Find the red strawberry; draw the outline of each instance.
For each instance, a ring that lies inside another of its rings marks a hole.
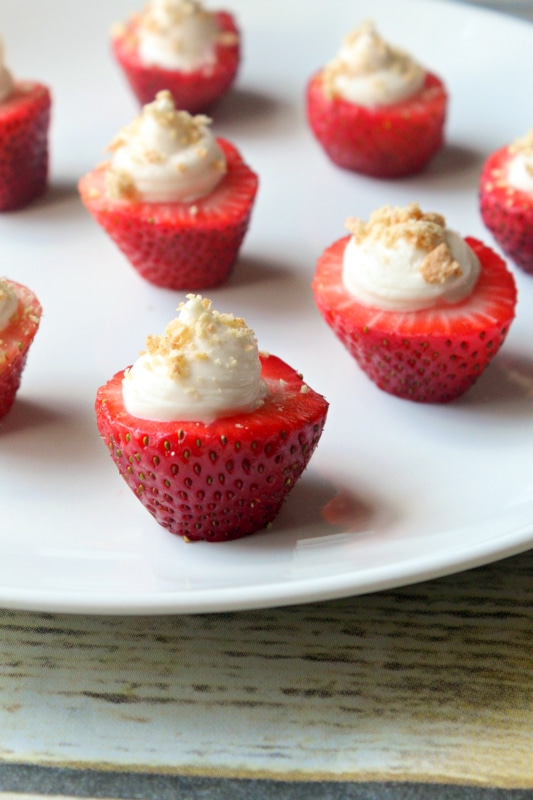
[[[465,392],[481,374],[503,343],[515,313],[516,289],[514,280],[504,261],[494,252],[475,239],[467,238],[467,242],[481,261],[481,273],[473,293],[461,302],[405,313],[381,310],[360,304],[345,288],[342,279],[342,260],[345,247],[350,237],[344,237],[328,248],[319,259],[313,285],[317,305],[324,318],[364,371],[381,389],[399,397],[421,402],[446,403]]]
[[[11,286],[15,291],[19,299],[18,308],[6,327],[0,330],[0,419],[5,416],[12,406],[19,388],[29,349],[38,329],[42,312],[41,306],[33,293],[26,287],[13,281],[3,279],[0,283],[0,294],[2,290],[2,283]]]
[[[122,396],[123,370],[98,390],[96,401],[97,426],[123,478],[160,525],[189,540],[219,541],[240,538],[267,526],[278,513],[284,500],[307,465],[322,433],[328,407],[326,400],[307,386],[294,370],[275,356],[262,356],[262,377],[268,384],[270,391],[263,405],[253,412],[239,414],[206,424],[199,422],[150,422],[131,416],[125,409]]]
[[[427,72],[423,88],[415,96],[392,105],[368,107],[357,105],[331,94],[325,90],[322,70],[310,80],[307,89],[307,113],[309,123],[316,137],[332,161],[340,167],[380,178],[395,178],[420,172],[443,144],[443,131],[446,113],[447,95],[442,81],[435,75]]]
[[[525,192],[510,186],[505,177],[509,160],[513,157],[508,147],[503,147],[491,155],[487,160],[483,168],[480,180],[480,208],[482,219],[505,254],[527,273],[533,274],[533,197]]]
[[[51,100],[49,91],[45,86],[33,82],[25,81],[16,83],[13,93],[0,104],[0,211],[13,210],[23,207],[42,194],[46,190],[48,174],[48,134]]]
[[[146,203],[124,199],[114,200],[107,196],[105,186],[105,165],[94,170],[81,179],[79,188],[82,200],[95,219],[107,232],[142,276],[153,284],[172,289],[203,289],[220,284],[228,278],[247,230],[258,185],[257,175],[245,164],[235,147],[226,141],[217,139],[227,158],[227,173],[219,185],[210,194],[191,203]]]
[[[128,22],[125,28],[118,30],[112,38],[112,50],[139,102],[143,105],[152,101],[159,90],[169,90],[172,94],[177,107],[192,114],[208,111],[215,102],[228,91],[236,77],[240,58],[239,33],[235,22],[231,14],[219,11],[216,15],[221,36],[216,48],[215,63],[192,72],[176,71],[142,63],[137,52],[137,37],[136,30],[138,23],[135,18]]]

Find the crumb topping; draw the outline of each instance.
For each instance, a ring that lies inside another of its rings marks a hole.
[[[134,180],[130,174],[124,171],[112,169],[108,169],[106,173],[106,186],[109,196],[113,199],[119,199],[136,200],[138,195]],[[98,192],[95,189],[97,197]]]
[[[12,297],[14,293],[14,289],[6,282],[0,279],[0,304],[8,301]]]
[[[420,273],[427,284],[444,284],[447,280],[460,277],[464,272],[458,262],[453,257],[446,243],[443,242],[428,253],[420,266]]]
[[[106,188],[111,199],[142,200],[138,176],[143,175],[159,176],[155,179],[173,182],[176,177],[200,171],[208,177],[201,179],[209,186],[215,186],[227,170],[226,162],[209,128],[212,119],[204,115],[192,115],[176,108],[172,95],[167,89],[157,93],[154,101],[144,106],[141,113],[128,125],[121,129],[106,149],[114,154],[106,170]],[[189,180],[196,182],[194,175]]]
[[[400,240],[407,241],[412,247],[425,252],[425,256],[420,265],[420,273],[424,281],[429,284],[441,284],[450,279],[460,277],[463,273],[461,266],[454,258],[445,240],[446,221],[442,214],[422,211],[417,203],[412,203],[404,208],[400,207],[384,206],[373,212],[366,223],[357,218],[348,218],[345,224],[357,244],[367,243],[380,244],[387,248],[394,248]]]
[[[157,33],[163,32],[168,25],[177,26],[181,25],[189,18],[196,16],[208,19],[213,15],[203,8],[202,4],[196,0],[164,0],[157,5],[151,4],[147,6],[143,15],[143,25],[148,29]],[[163,25],[160,16],[161,12],[166,17],[167,25]]]
[[[205,298],[200,298],[204,310],[192,323],[183,321],[180,317],[173,319],[167,326],[163,335],[148,335],[146,342],[146,351],[152,356],[157,356],[165,362],[170,378],[187,377],[190,373],[190,360],[206,360],[210,358],[208,351],[221,340],[222,336],[229,333],[235,338],[250,337],[250,343],[244,345],[244,351],[251,351],[255,345],[255,337],[242,318],[226,313],[221,313],[211,309],[211,301]],[[181,312],[186,304],[182,302],[177,309]],[[189,300],[196,299],[196,295],[187,295]],[[203,343],[210,348],[202,347]]]
[[[510,152],[514,154],[519,153],[527,153],[529,154],[533,152],[533,128],[523,137],[519,137],[513,141],[509,147]]]
[[[134,35],[134,46],[138,47],[140,37],[147,35],[166,41],[176,55],[180,55],[186,59],[194,45],[191,40],[191,35],[196,44],[203,42],[209,45],[217,44],[223,47],[233,47],[240,41],[237,32],[220,30],[216,13],[207,10],[199,0],[151,0],[140,14],[132,16],[130,30],[137,31]]]
[[[514,140],[509,147],[509,152],[514,156],[520,155],[524,157],[523,162],[523,166],[528,176],[533,179],[533,128],[524,137],[520,137]]]
[[[137,116],[130,124],[121,129],[108,146],[107,150],[113,152],[139,138],[143,121],[150,118],[176,141],[176,144],[184,148],[194,145],[201,141],[205,132],[205,128],[211,124],[212,120],[204,115],[191,115],[187,112],[176,109],[171,93],[167,89],[157,92],[154,102],[144,105],[141,115]],[[143,160],[153,163],[160,163],[165,160],[165,155],[151,147],[145,147],[137,156]]]
[[[416,82],[424,71],[422,67],[413,60],[409,54],[385,41],[378,32],[372,20],[366,20],[343,39],[343,47],[339,55],[326,66],[323,74],[325,91],[331,95],[335,93],[335,88],[336,79],[341,75],[350,78],[357,78],[371,75],[376,72],[384,70],[390,71],[400,76],[407,82]]]

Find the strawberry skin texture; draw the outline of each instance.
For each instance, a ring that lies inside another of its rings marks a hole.
[[[121,475],[157,522],[172,533],[190,540],[222,541],[240,538],[263,528],[274,519],[286,497],[307,465],[319,441],[327,417],[328,403],[324,398],[305,385],[300,375],[276,356],[261,356],[263,378],[268,384],[270,392],[262,406],[255,411],[223,418],[208,424],[197,422],[151,422],[134,417],[125,410],[122,397],[123,370],[97,391],[96,414],[98,428]]]
[[[16,210],[25,206],[45,192],[48,178],[48,132],[50,120],[51,97],[48,89],[40,84],[27,81],[16,83],[14,92],[0,104],[0,211]]]
[[[176,107],[194,114],[209,111],[213,104],[229,90],[236,77],[240,60],[239,32],[233,16],[225,11],[216,13],[219,29],[222,34],[234,34],[235,43],[216,44],[215,63],[192,72],[181,72],[143,63],[138,56],[136,38],[136,20],[129,21],[125,29],[112,38],[112,50],[125,75],[134,94],[142,105],[152,102],[159,91],[168,90],[173,96]]]
[[[483,221],[505,254],[518,266],[527,273],[533,274],[533,197],[525,192],[514,188],[508,184],[505,177],[511,155],[507,146],[492,154],[485,163],[480,178],[480,210]]]
[[[378,178],[396,178],[414,174],[423,170],[430,160],[443,144],[443,135],[447,105],[447,95],[442,81],[432,73],[427,73],[423,87],[416,95],[401,102],[387,106],[376,106],[369,108],[348,102],[338,96],[330,96],[324,89],[323,74],[320,70],[308,83],[306,100],[308,121],[315,136],[331,160],[340,167]]]
[[[462,302],[409,312],[383,311],[360,304],[344,287],[342,279],[342,260],[345,247],[350,237],[344,237],[327,249],[319,259],[313,283],[316,304],[325,320],[359,365],[379,388],[395,396],[419,402],[447,403],[465,392],[482,373],[502,345],[514,316],[517,296],[514,278],[504,262],[497,254],[477,240],[470,238],[465,239],[481,261],[481,273],[473,293]]]
[[[225,282],[229,277],[248,227],[258,187],[258,177],[245,163],[234,146],[222,139],[217,139],[227,158],[227,172],[220,184],[208,195],[191,203],[147,203],[129,200],[114,200],[107,196],[105,185],[105,165],[97,168],[82,178],[79,184],[81,199],[95,219],[113,240],[143,278],[157,286],[178,290],[192,290],[209,288]]]
[[[16,394],[19,388],[29,349],[37,332],[42,314],[42,308],[35,295],[27,287],[10,280],[4,280],[14,288],[19,299],[19,304],[16,312],[6,328],[0,331],[0,419],[6,415],[13,405]]]

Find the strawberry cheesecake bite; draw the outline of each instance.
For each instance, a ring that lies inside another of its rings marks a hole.
[[[421,172],[442,145],[447,105],[447,94],[442,80],[417,63],[407,54],[384,41],[371,21],[367,21],[347,36],[336,58],[312,77],[308,84],[306,100],[308,121],[315,136],[331,160],[340,167],[378,178],[395,178]]]
[[[122,477],[160,525],[187,540],[223,541],[247,536],[270,524],[307,465],[321,437],[329,403],[306,384],[301,375],[277,357],[259,353],[254,335],[241,318],[213,310],[209,301],[197,295],[188,295],[187,302],[180,305],[178,317],[170,322],[162,336],[148,336],[145,353],[130,368],[120,372],[97,391],[96,412],[98,428]]]
[[[177,110],[169,91],[161,91],[153,102],[144,107],[141,115],[119,133],[110,146],[113,157],[83,177],[78,185],[82,200],[95,219],[113,240],[143,278],[161,288],[196,290],[216,286],[228,280],[248,228],[258,186],[258,177],[245,163],[236,148],[226,140],[214,138],[208,117]]]
[[[124,25],[115,26],[112,32],[112,48],[116,59],[122,68],[135,95],[142,105],[152,101],[157,92],[166,89],[172,93],[177,106],[192,113],[207,112],[215,102],[228,92],[236,77],[240,58],[240,42],[238,28],[232,15],[224,11],[208,11],[198,0],[151,0],[144,10],[134,16]]]
[[[447,227],[444,217],[435,213],[423,213],[416,203],[403,208],[385,206],[375,211],[367,222],[351,218],[346,222],[351,235],[338,240],[326,250],[319,259],[313,283],[315,300],[323,317],[360,366],[379,388],[398,397],[420,402],[446,403],[463,394],[479,377],[503,344],[514,316],[517,296],[514,278],[501,258],[478,240],[461,236]]]
[[[2,277],[0,281],[0,420],[4,417],[11,408],[20,385],[23,371],[26,363],[28,352],[39,327],[42,310],[40,304],[32,291],[20,284]]]
[[[527,273],[533,274],[533,129],[525,137],[519,138],[512,143],[499,149],[488,158],[483,167],[480,180],[480,210],[483,221],[505,254],[519,267]]]
[[[22,208],[44,193],[47,187],[48,175],[48,133],[50,118],[51,97],[47,87],[34,81],[26,80],[15,80],[4,62],[3,46],[0,41],[0,211],[8,211]]]

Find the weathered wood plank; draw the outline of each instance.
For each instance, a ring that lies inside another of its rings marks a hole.
[[[532,552],[482,569],[409,588],[335,602],[243,613],[181,617],[94,618],[4,611],[0,613],[2,644],[0,679],[0,758],[6,762],[144,769],[195,774],[293,776],[334,778],[455,781],[500,786],[533,787],[533,659],[532,654],[533,556]]]

